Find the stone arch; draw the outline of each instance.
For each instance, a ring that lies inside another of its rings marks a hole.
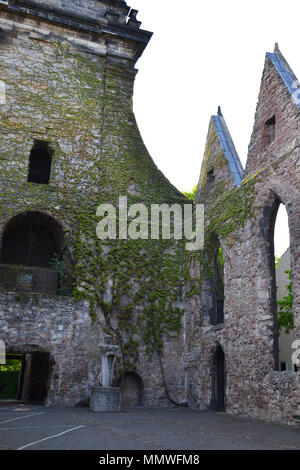
[[[226,407],[226,367],[225,354],[223,349],[219,342],[217,343],[213,350],[212,354],[211,369],[212,385],[211,408],[214,410],[225,411]]]
[[[27,211],[16,215],[9,220],[4,227],[1,238],[0,261],[0,281],[1,287],[5,290],[10,290],[55,293],[60,286],[60,281],[58,273],[50,267],[54,257],[61,259],[64,253],[65,246],[64,241],[64,232],[62,226],[56,219],[45,213],[38,211]]]
[[[31,266],[48,267],[54,253],[61,253],[64,243],[64,236],[62,227],[54,218],[42,212],[36,211],[28,211],[17,215],[8,221],[3,231],[1,243],[1,263],[10,264],[18,264],[26,266]]]
[[[288,218],[290,241],[291,264],[293,291],[295,287],[293,280],[297,263],[297,234],[300,228],[296,210],[297,205],[296,201],[299,200],[299,192],[289,185],[283,185],[280,181],[276,181],[268,189],[260,194],[260,205],[262,209],[259,214],[258,223],[258,245],[260,252],[260,263],[263,263],[261,271],[264,276],[264,281],[268,289],[268,306],[270,314],[270,318],[272,318],[272,333],[274,370],[279,370],[279,350],[278,341],[279,337],[277,317],[277,298],[276,277],[275,264],[274,241],[274,232],[277,215],[280,204],[284,205],[288,214]],[[294,318],[296,318],[296,314],[294,310]]]
[[[121,388],[121,400],[122,406],[141,406],[143,401],[144,384],[142,379],[136,372],[130,371],[125,373],[123,380],[120,378],[117,385]]]

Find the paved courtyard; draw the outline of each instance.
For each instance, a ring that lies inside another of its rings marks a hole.
[[[220,450],[227,449],[231,450],[278,449],[300,449],[300,431],[288,427],[260,422],[255,420],[231,416],[224,413],[210,412],[202,412],[185,409],[160,409],[138,408],[126,409],[120,413],[93,413],[87,408],[47,408],[40,406],[13,404],[0,405],[0,449],[37,450]]]

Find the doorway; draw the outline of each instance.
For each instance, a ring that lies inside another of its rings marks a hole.
[[[219,344],[215,350],[213,358],[212,369],[212,400],[211,405],[212,409],[220,411],[225,411],[226,407],[226,399],[225,395],[226,387],[226,379],[225,356],[222,348]]]
[[[0,364],[0,400],[16,400],[30,402],[43,403],[47,396],[50,371],[50,353],[39,351],[26,354],[13,354],[7,353],[6,358],[6,364]]]

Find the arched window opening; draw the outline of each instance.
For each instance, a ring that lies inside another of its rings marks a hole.
[[[290,249],[290,242],[288,222],[288,215],[284,205],[277,201],[278,209],[277,216],[274,222],[274,253],[276,292],[276,314],[278,337],[278,370],[283,371],[287,370],[296,371],[297,367],[292,361],[292,345],[294,337],[292,331],[294,327],[292,287]]]
[[[29,266],[44,267],[50,267],[50,262],[53,258],[54,254],[60,252],[60,244],[62,241],[62,230],[59,224],[48,215],[38,212],[28,212],[14,217],[8,224],[5,230],[2,238],[1,255],[1,263]]]
[[[47,142],[41,141],[36,140],[34,144],[30,154],[29,161],[28,182],[31,182],[41,184],[48,184],[50,179],[52,158],[52,153]]]
[[[225,355],[222,347],[218,344],[214,351],[212,361],[212,391],[211,408],[215,410],[221,411],[225,411],[226,407],[226,396],[225,398],[226,390],[226,376]]]
[[[53,269],[52,263],[57,257],[61,256],[63,245],[63,232],[61,226],[51,217],[46,214],[38,212],[26,212],[15,217],[8,223],[4,231],[2,239],[0,263],[1,263],[0,282],[0,286],[6,290],[16,290],[40,292],[56,293],[59,286],[59,276],[57,271]]]

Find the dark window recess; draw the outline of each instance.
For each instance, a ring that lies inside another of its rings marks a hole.
[[[270,145],[275,139],[275,133],[276,121],[275,114],[273,117],[268,120],[265,124],[265,137],[264,141],[265,145]]]
[[[178,292],[178,301],[181,302],[182,302],[183,298],[183,287],[181,287],[183,286],[179,287]]]
[[[282,371],[286,371],[287,370],[286,363],[287,362],[281,362],[280,365],[280,370]]]
[[[224,322],[224,276],[223,259],[221,247],[219,246],[215,253],[214,258],[214,267],[213,265],[214,272],[212,290],[212,300],[213,308],[212,308],[210,320],[213,325],[219,324]]]
[[[39,141],[35,141],[34,145],[31,151],[29,159],[29,163],[28,182],[31,182],[41,184],[48,184],[50,179],[51,168],[52,158],[52,153],[47,142]]]
[[[214,169],[213,168],[207,172],[207,180],[209,183],[213,183],[215,179],[214,173]]]
[[[217,300],[217,323],[223,323],[224,321],[224,301],[223,299],[221,300]]]

